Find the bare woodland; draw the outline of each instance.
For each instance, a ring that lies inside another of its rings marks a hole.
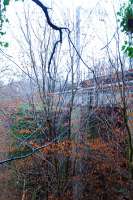
[[[18,53],[19,57],[15,59],[13,56],[8,54],[5,49],[0,48],[0,55],[6,61],[7,65],[2,68],[0,73],[2,77],[16,69],[19,75],[17,79],[8,81],[8,83],[0,82],[0,124],[1,128],[0,132],[1,136],[0,145],[0,170],[2,174],[0,177],[0,189],[1,195],[0,200],[66,200],[133,200],[133,134],[129,118],[129,110],[131,110],[132,98],[131,89],[133,77],[133,70],[126,68],[127,58],[121,50],[121,31],[116,17],[115,22],[115,32],[111,40],[106,36],[106,43],[101,50],[105,54],[104,58],[97,59],[95,54],[88,60],[90,48],[87,36],[89,29],[82,37],[79,49],[78,42],[78,38],[80,33],[74,18],[62,16],[64,25],[56,24],[56,16],[51,15],[53,9],[47,7],[42,1],[36,0],[32,0],[33,8],[26,7],[26,2],[23,11],[23,19],[16,11],[16,19],[19,29],[19,34],[14,33],[14,40],[18,47]],[[37,17],[31,14],[35,7],[39,13]],[[84,78],[79,70],[79,66],[85,68]],[[89,11],[87,20],[89,20],[93,10]],[[113,51],[111,45],[112,39],[115,46]],[[114,15],[116,16],[116,12],[114,9]]]

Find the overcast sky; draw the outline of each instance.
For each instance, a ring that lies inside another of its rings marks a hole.
[[[85,32],[87,32],[87,37],[86,41],[88,40],[89,43],[88,56],[90,56],[95,53],[95,57],[99,57],[98,58],[102,57],[103,52],[100,50],[107,42],[107,36],[109,40],[110,39],[114,33],[115,29],[115,27],[114,8],[117,12],[120,2],[123,0],[67,0],[42,0],[43,3],[47,6],[52,8],[52,19],[57,25],[62,26],[64,25],[64,17],[65,15],[73,20],[75,19],[73,17],[76,13],[76,8],[80,6],[80,18],[81,22],[80,26],[81,30],[81,35]],[[9,54],[17,60],[15,61],[18,62],[20,61],[16,58],[19,58],[17,44],[16,44],[14,36],[20,38],[21,38],[16,18],[16,12],[18,13],[23,23],[23,6],[24,4],[21,2],[15,2],[17,3],[13,3],[9,6],[7,14],[10,21],[9,31],[8,32],[7,36],[7,40],[9,40],[9,45],[11,46],[7,49],[7,53]],[[35,5],[31,0],[25,0],[25,5],[29,10],[32,10],[32,15],[37,17],[37,19],[40,15],[40,8]],[[42,20],[44,16],[45,15],[42,15]],[[91,16],[90,14],[91,11]]]

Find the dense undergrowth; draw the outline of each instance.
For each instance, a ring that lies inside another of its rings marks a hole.
[[[123,199],[132,200],[133,198],[133,181],[130,179],[128,167],[128,161],[126,152],[127,146],[126,140],[127,136],[124,127],[122,127],[123,121],[119,109],[113,110],[109,108],[102,110],[102,114],[99,120],[100,109],[95,110],[95,120],[97,123],[91,125],[95,126],[95,131],[99,130],[94,134],[91,132],[94,128],[88,129],[88,120],[94,118],[94,115],[89,118],[82,108],[82,112],[79,131],[75,131],[75,135],[82,135],[82,140],[75,140],[74,137],[67,138],[67,137],[58,138],[55,142],[49,143],[52,140],[49,141],[44,134],[44,129],[47,135],[51,133],[46,129],[50,128],[45,125],[45,129],[38,128],[36,123],[33,118],[31,113],[17,113],[13,118],[12,123],[12,132],[15,137],[10,157],[11,156],[25,155],[34,149],[46,144],[46,147],[41,149],[35,154],[23,160],[15,161],[12,165],[14,173],[13,178],[14,182],[14,186],[18,188],[18,192],[26,199],[40,200],[44,199],[49,200],[69,200],[73,199],[100,200],[100,199],[107,200],[112,200],[116,199],[125,200]],[[105,126],[104,117],[108,117],[113,115],[115,120],[111,117],[109,121],[111,126]],[[64,121],[65,126],[68,125],[68,117],[65,116],[66,121]],[[69,130],[64,127],[63,131]],[[75,120],[73,123],[80,123]],[[100,129],[98,128],[100,123]],[[22,142],[26,140],[26,143]]]

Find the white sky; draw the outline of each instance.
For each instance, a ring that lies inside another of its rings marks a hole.
[[[102,53],[100,49],[107,43],[107,35],[109,39],[111,38],[115,30],[115,25],[114,27],[115,22],[114,13],[114,8],[117,10],[120,2],[122,2],[122,0],[71,0],[43,0],[41,1],[46,3],[44,4],[49,7],[52,7],[52,21],[54,21],[57,25],[62,26],[64,25],[64,17],[65,13],[70,18],[73,20],[73,16],[75,12],[75,10],[79,5],[81,8],[81,33],[82,35],[85,31],[88,34],[87,39],[89,43],[89,49],[87,50],[88,56],[92,56],[94,53],[97,58],[103,57],[102,56],[103,52]],[[23,6],[24,4],[21,2],[16,2],[9,6],[7,15],[9,19],[11,24],[9,28],[12,31],[6,31],[8,32],[7,36],[7,40],[9,40],[10,47],[5,51],[14,58],[19,65],[19,56],[17,44],[15,41],[15,37],[21,38],[16,18],[15,12],[19,12],[18,13],[22,21],[23,21]],[[28,5],[27,7],[31,10],[34,17],[36,16],[40,16],[40,8],[35,5],[36,4],[30,1],[32,0],[25,0],[25,5]],[[89,13],[93,10],[93,12],[89,18],[88,17]],[[104,21],[100,20],[102,17]],[[70,15],[70,17],[68,14],[68,10]],[[56,16],[56,20],[55,18],[54,16]],[[87,62],[89,62],[88,59]]]

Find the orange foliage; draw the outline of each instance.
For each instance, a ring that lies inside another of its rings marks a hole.
[[[77,156],[75,157],[79,158],[86,154],[83,152],[84,146],[83,144],[76,143],[73,141],[67,140],[62,141],[57,143],[47,144],[49,143],[44,144],[47,146],[42,147],[36,143],[35,143],[31,141],[30,144],[31,145],[33,146],[31,147],[38,148],[42,148],[39,150],[42,152],[49,155],[53,154],[62,155],[68,157],[68,156],[73,157]],[[76,153],[75,151],[76,149]]]
[[[22,129],[17,132],[19,134],[31,134],[31,131],[27,129]]]

